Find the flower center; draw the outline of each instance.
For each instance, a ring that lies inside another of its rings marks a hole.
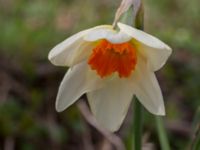
[[[92,70],[96,70],[97,72],[102,78],[110,75],[115,72],[118,72],[119,77],[129,77],[134,69],[137,62],[136,49],[131,43],[127,42],[119,44],[113,44],[109,42],[106,40],[102,40],[101,42],[97,44],[97,46],[93,49],[92,53],[89,58],[88,63],[90,66]]]

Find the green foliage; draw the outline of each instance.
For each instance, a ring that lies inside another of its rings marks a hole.
[[[42,0],[29,1],[21,0],[10,0],[6,1],[0,1],[0,35],[0,73],[5,72],[14,81],[22,85],[21,89],[14,86],[15,90],[11,88],[6,99],[0,99],[0,150],[3,146],[7,138],[10,137],[14,138],[18,149],[26,150],[45,149],[47,145],[55,149],[66,149],[72,145],[81,145],[81,138],[86,129],[84,122],[76,108],[72,107],[65,112],[59,114],[55,112],[54,107],[55,96],[60,82],[67,68],[57,70],[48,62],[47,57],[48,53],[52,47],[69,36],[83,29],[89,28],[99,24],[112,24],[115,12],[120,0],[107,1],[107,0],[98,1],[92,0],[60,0],[56,1]],[[189,125],[183,127],[192,132],[192,119],[196,110],[200,104],[200,76],[199,62],[200,52],[200,23],[199,19],[200,17],[199,0],[144,0],[145,14],[145,30],[160,38],[170,45],[174,50],[169,63],[157,74],[163,91],[166,105],[167,116],[164,120],[173,124],[174,121]],[[184,137],[180,135],[179,131],[175,131],[168,128],[169,132],[171,149],[184,149],[191,136],[186,132]],[[149,114],[144,113],[144,119],[145,131],[148,131],[150,135],[148,141],[154,143],[158,142],[155,129],[154,121]],[[94,142],[99,137],[94,134],[95,138]],[[128,136],[122,134],[122,138]],[[7,84],[13,86],[9,81]],[[127,130],[122,127],[122,131]],[[2,64],[6,67],[1,68]],[[195,140],[199,141],[199,137]],[[130,138],[126,141],[130,142]],[[4,59],[7,60],[5,64]]]

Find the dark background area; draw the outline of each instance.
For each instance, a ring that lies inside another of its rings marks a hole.
[[[81,30],[101,24],[112,24],[116,10],[121,0],[59,0],[55,1],[49,0],[0,0],[0,150],[38,150],[42,149],[53,150],[83,150],[98,149],[107,150],[112,149],[114,144],[111,144],[107,138],[86,122],[76,105],[71,106],[70,108],[61,113],[57,113],[54,107],[58,86],[68,68],[62,67],[54,67],[47,59],[48,52],[57,44],[71,35]],[[167,132],[172,149],[177,150],[188,149],[193,139],[198,120],[198,118],[195,124],[194,118],[200,103],[200,15],[199,0],[144,0],[145,12],[145,31],[159,38],[172,47],[173,53],[168,62],[157,74],[164,96],[167,114],[164,118]],[[145,111],[144,116],[143,145],[150,149],[160,149],[154,121],[154,116]],[[116,134],[122,139],[126,146],[130,144],[131,140],[131,136],[132,106],[122,127]]]

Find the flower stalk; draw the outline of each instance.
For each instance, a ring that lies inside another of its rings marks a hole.
[[[155,117],[157,129],[158,134],[161,147],[162,150],[170,150],[169,142],[168,141],[166,132],[164,127],[163,118],[162,118],[158,116]]]
[[[143,117],[142,113],[143,109],[141,104],[140,103],[137,99],[138,98],[135,98],[134,105],[133,126],[133,132],[134,136],[132,144],[132,149],[137,150],[141,150],[142,144],[142,131]]]

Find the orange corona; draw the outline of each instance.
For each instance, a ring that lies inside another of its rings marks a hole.
[[[93,50],[92,53],[89,58],[88,63],[90,66],[92,70],[96,70],[97,72],[102,78],[110,75],[115,72],[118,72],[118,74],[120,78],[125,77],[129,77],[134,69],[137,62],[136,47],[135,49],[134,45],[128,42],[118,44],[114,44],[109,42],[106,40],[101,40]]]

